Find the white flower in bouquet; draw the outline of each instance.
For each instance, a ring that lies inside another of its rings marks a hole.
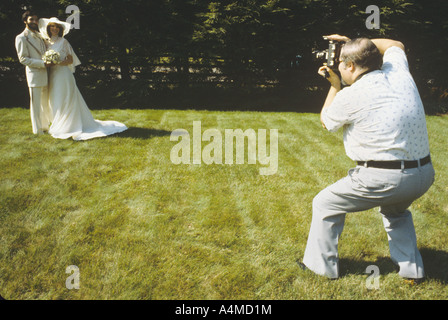
[[[45,53],[42,58],[45,63],[49,63],[58,64],[60,61],[60,53],[51,49],[46,52]]]

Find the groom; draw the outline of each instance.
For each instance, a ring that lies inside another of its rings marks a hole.
[[[44,41],[39,34],[38,23],[38,18],[36,14],[27,10],[21,17],[26,27],[24,31],[16,37],[15,45],[20,63],[26,66],[26,74],[30,97],[30,107],[32,130],[34,134],[43,134],[44,131],[48,131],[52,116],[48,101],[48,89],[47,91],[48,82],[47,67],[52,64],[45,64],[42,57],[46,51],[46,47]]]

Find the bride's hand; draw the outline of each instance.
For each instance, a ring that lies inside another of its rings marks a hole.
[[[61,61],[60,65],[65,66],[67,66],[73,63],[73,57],[71,55],[67,55],[66,59],[62,62]]]

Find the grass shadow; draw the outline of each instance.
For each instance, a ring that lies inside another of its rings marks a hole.
[[[146,139],[150,139],[156,137],[167,136],[171,135],[171,131],[162,130],[147,128],[133,127],[129,127],[128,130],[113,135],[114,137],[127,138]]]
[[[437,280],[444,284],[448,284],[448,252],[440,250],[429,248],[421,248],[420,251],[424,263],[426,276],[428,279],[432,279]]]
[[[448,284],[448,274],[446,270],[448,270],[448,252],[429,248],[419,249],[423,259],[425,270],[426,278],[438,281],[444,284]],[[348,276],[346,275],[365,273],[366,268],[370,265],[374,265],[378,267],[381,275],[386,275],[392,273],[398,273],[399,269],[397,265],[395,265],[389,257],[378,257],[375,261],[371,260],[366,260],[346,258],[341,258],[339,262],[340,264],[340,273],[341,277]]]
[[[346,258],[341,258],[339,262],[340,272],[340,276],[343,277],[352,274],[356,274],[365,273],[368,266],[373,265],[378,267],[381,275],[384,275],[396,272],[398,272],[398,268],[392,261],[389,257],[379,257],[375,260],[366,260]]]

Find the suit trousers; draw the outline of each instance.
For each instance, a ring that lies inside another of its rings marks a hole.
[[[391,258],[393,262],[399,266],[399,275],[408,278],[424,278],[424,268],[421,255],[418,249],[415,230],[411,213],[408,209],[412,202],[422,196],[430,187],[433,183],[435,174],[432,163],[412,169],[387,169],[369,168],[358,166],[349,170],[348,175],[320,192],[313,200],[313,215],[307,243],[303,259],[303,263],[313,272],[332,278],[339,278],[339,272],[338,241],[344,226],[346,213],[363,211],[378,207],[382,215],[384,227],[387,233]]]
[[[48,97],[48,87],[47,86],[43,87],[29,87],[30,99],[30,111],[32,127],[33,134],[42,134],[44,130],[48,131],[50,124],[52,120],[52,114],[49,106]]]

